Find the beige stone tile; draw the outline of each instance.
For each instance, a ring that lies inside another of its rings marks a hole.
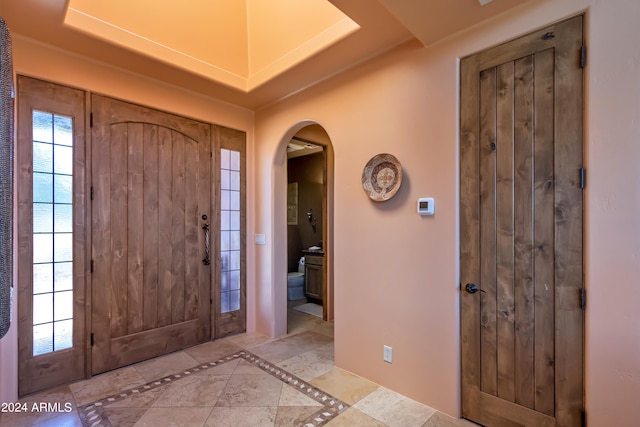
[[[123,408],[115,407],[111,406],[104,408],[104,412],[112,426],[123,427],[133,427],[136,423],[146,412],[148,408]]]
[[[272,363],[277,363],[298,355],[306,351],[304,348],[291,342],[287,342],[280,340],[278,340],[253,348],[251,352],[262,358],[267,360]]]
[[[228,383],[218,401],[216,406],[277,406],[279,401],[283,383],[270,375],[241,375],[235,374],[229,379]]]
[[[202,427],[212,411],[212,407],[191,407],[187,408],[150,408],[140,419],[135,425],[135,427]]]
[[[288,343],[294,344],[302,348],[305,352],[316,348],[333,342],[333,339],[331,338],[313,331],[309,330],[294,335],[290,335],[282,339],[281,341]]]
[[[146,383],[147,382],[138,372],[134,367],[126,367],[117,370],[98,375],[88,380],[72,384],[69,386],[74,396],[77,405],[81,406],[112,395],[120,391],[129,389]]]
[[[333,360],[325,357],[321,353],[314,350],[311,350],[278,363],[277,365],[290,373],[306,381],[312,380],[330,371],[334,368]]]
[[[441,412],[436,411],[428,420],[422,427],[477,427],[477,424],[471,422],[463,419],[457,419],[449,416]]]
[[[349,408],[325,425],[328,427],[353,427],[357,426],[378,427],[386,427],[386,425],[371,417],[354,408]]]
[[[181,372],[189,368],[191,368],[199,364],[199,361],[182,351],[173,353],[146,361],[138,363],[133,366],[147,382],[149,382],[173,374]]]
[[[334,337],[334,324],[335,323],[331,322],[322,321],[316,326],[312,329],[314,332],[322,334],[333,339]]]
[[[277,408],[277,416],[275,422],[275,427],[298,427],[304,425],[304,421],[319,410],[320,408],[314,406],[308,407],[303,406],[283,407],[282,406]]]
[[[255,365],[244,360],[240,360],[236,368],[233,372],[234,375],[238,374],[243,375],[270,375],[260,368]]]
[[[139,393],[135,393],[125,399],[112,403],[107,407],[111,408],[147,408],[153,405],[156,401],[166,390],[169,384],[162,386]]]
[[[309,382],[314,386],[332,395],[350,405],[352,405],[379,388],[379,385],[353,374],[338,368],[334,369]]]
[[[197,360],[200,363],[214,361],[242,350],[242,347],[241,347],[229,340],[219,340],[198,345],[185,350],[185,353]]]
[[[358,402],[353,405],[353,407],[391,427],[421,426],[435,413],[434,409],[410,399],[383,387],[382,386]]]
[[[249,350],[253,348],[271,341],[273,339],[266,335],[255,332],[251,333],[246,333],[233,336],[224,339],[244,349]]]
[[[211,375],[201,374],[197,375],[186,376],[169,384],[162,395],[153,403],[153,407],[184,407],[207,406],[213,407],[225,388],[230,378],[228,375]]]
[[[242,427],[273,426],[275,422],[277,411],[277,407],[217,407],[212,410],[211,414],[205,423],[205,427],[220,427],[225,426]]]
[[[46,420],[39,421],[32,425],[39,427],[81,427],[82,425],[81,421],[76,411],[74,411],[67,413],[58,415],[53,417]]]
[[[285,384],[282,389],[278,406],[295,406],[318,407],[322,407],[323,405],[317,402],[303,393],[290,386]]]

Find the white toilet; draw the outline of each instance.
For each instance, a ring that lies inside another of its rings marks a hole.
[[[305,298],[304,291],[304,266],[305,258],[301,257],[298,263],[298,271],[288,273],[287,282],[287,290],[288,300],[297,300]]]

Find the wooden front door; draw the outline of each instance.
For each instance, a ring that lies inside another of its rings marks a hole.
[[[462,412],[464,417],[487,426],[580,426],[583,407],[583,380],[582,173],[583,85],[582,20],[580,16],[461,60],[460,194]]]
[[[168,353],[210,339],[211,267],[204,262],[206,247],[203,227],[211,216],[211,131],[210,125],[104,97],[95,95],[91,98],[93,114],[92,143],[92,374]]]

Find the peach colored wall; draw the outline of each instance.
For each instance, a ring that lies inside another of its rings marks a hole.
[[[247,183],[247,197],[249,202],[247,212],[248,236],[253,234],[254,215],[251,202],[254,198],[253,152],[253,131],[254,113],[246,109],[234,106],[191,92],[102,64],[14,35],[13,37],[14,72],[22,74],[103,94],[208,122],[242,130],[247,132]],[[0,402],[9,402],[15,400],[17,393],[17,350],[16,313],[14,308],[12,326],[8,335],[0,341]],[[249,275],[248,280],[247,308],[248,316],[247,328],[251,330],[255,329],[253,283],[253,276]],[[247,254],[247,264],[249,271],[253,270],[253,250]]]
[[[640,286],[636,283],[640,273],[639,224],[640,118],[640,46],[637,28],[640,6],[637,0],[538,0],[426,49],[412,42],[256,114],[256,228],[271,238],[256,254],[256,272],[258,328],[278,335],[285,332],[286,240],[281,237],[286,233],[284,143],[304,119],[318,122],[328,132],[335,150],[335,198],[334,202],[335,364],[450,414],[459,415],[458,190],[458,59],[570,16],[586,11],[586,41],[589,49],[585,83],[585,163],[589,178],[585,194],[585,284],[589,295],[586,316],[586,408],[589,425],[640,425]],[[404,184],[394,199],[379,205],[368,200],[361,187],[361,170],[371,156],[381,152],[392,152],[402,163],[405,174]],[[434,196],[436,213],[432,218],[420,218],[415,212],[415,202],[419,196]],[[394,364],[382,362],[382,345],[393,345]]]

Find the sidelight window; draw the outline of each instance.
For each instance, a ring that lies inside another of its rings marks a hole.
[[[240,272],[241,248],[241,227],[240,202],[241,198],[240,161],[240,151],[221,149],[221,202],[220,207],[221,229],[221,278],[220,283],[221,313],[240,310],[241,286]]]
[[[73,203],[72,196],[73,160],[73,118],[40,111],[33,111],[32,144],[33,148],[33,355],[35,356],[73,347]]]

